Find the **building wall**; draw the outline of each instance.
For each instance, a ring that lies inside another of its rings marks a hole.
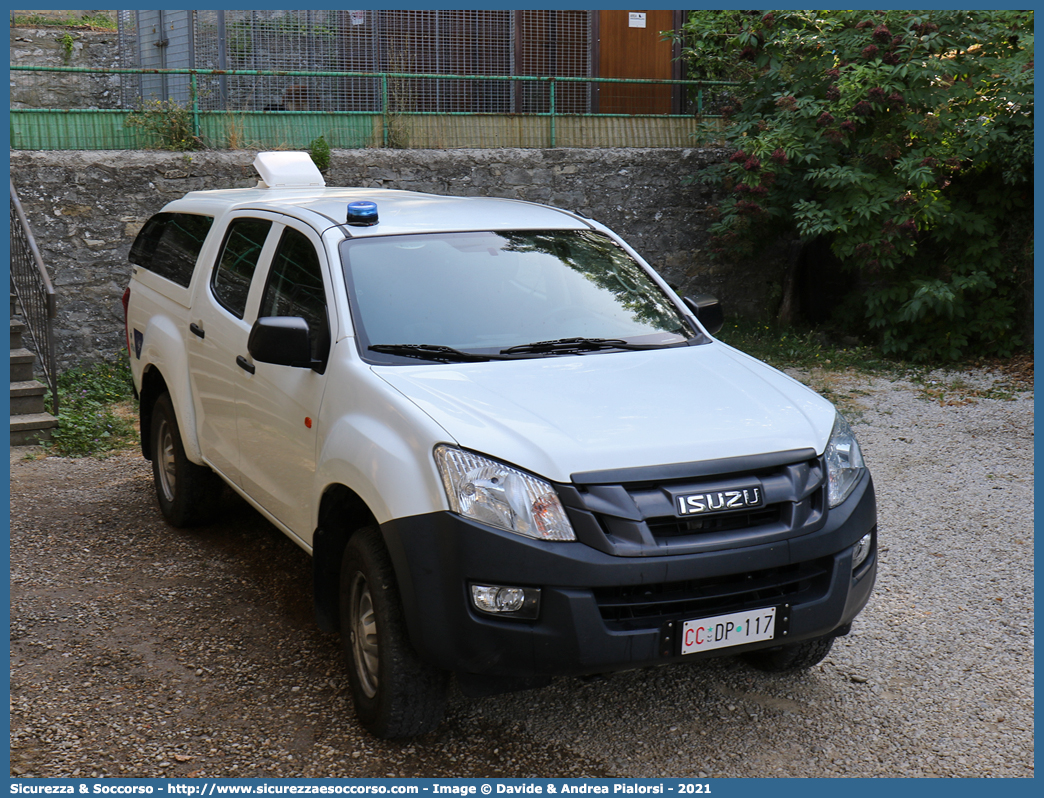
[[[709,292],[721,297],[727,313],[760,316],[776,311],[781,273],[777,265],[754,263],[738,268],[710,262],[707,238],[712,192],[693,177],[721,157],[720,151],[691,149],[603,149],[401,150],[335,150],[326,177],[328,185],[392,188],[461,196],[484,195],[523,199],[579,211],[608,225],[632,244],[665,278],[686,293]],[[58,293],[59,314],[55,330],[62,367],[121,356],[124,343],[121,297],[130,273],[127,253],[135,235],[149,216],[190,190],[254,186],[256,179],[250,151],[208,152],[181,154],[154,151],[12,152],[11,175]]]

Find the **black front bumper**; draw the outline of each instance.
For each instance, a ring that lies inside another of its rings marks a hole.
[[[877,574],[876,507],[872,481],[868,474],[844,503],[825,514],[824,524],[811,533],[758,545],[663,556],[624,557],[604,552],[580,542],[542,542],[487,527],[445,512],[399,519],[381,526],[398,578],[411,641],[427,662],[457,673],[521,679],[554,675],[584,675],[746,651],[843,632],[868,601]],[[682,621],[768,606],[787,607],[786,638],[697,654],[682,655],[673,629]],[[471,583],[541,588],[540,616],[534,621],[503,619],[481,613],[470,604]],[[866,561],[853,573],[853,547],[867,532],[875,537]]]

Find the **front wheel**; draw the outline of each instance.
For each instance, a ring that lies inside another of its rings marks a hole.
[[[786,645],[779,648],[754,651],[742,655],[743,660],[753,667],[764,672],[773,673],[795,672],[809,669],[821,662],[830,653],[835,637],[826,636]]]
[[[153,408],[151,430],[153,476],[159,506],[165,519],[174,527],[185,527],[205,523],[215,512],[223,487],[222,480],[208,468],[191,462],[186,456],[170,395],[164,392],[157,400]]]
[[[442,721],[447,693],[447,674],[421,661],[408,639],[396,581],[389,557],[376,527],[366,527],[354,533],[345,549],[340,576],[340,609],[342,644],[357,716],[363,727],[379,738],[410,737],[433,730]]]

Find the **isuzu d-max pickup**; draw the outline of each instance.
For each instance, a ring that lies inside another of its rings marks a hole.
[[[382,738],[420,734],[439,724],[451,675],[466,695],[483,695],[546,684],[555,675],[589,675],[732,654],[770,672],[808,668],[820,661],[868,601],[877,572],[874,486],[851,428],[829,402],[787,376],[713,338],[723,322],[719,303],[711,297],[680,298],[625,241],[581,214],[521,201],[440,196],[380,189],[328,188],[306,153],[259,153],[256,188],[190,192],[147,221],[130,250],[132,274],[125,298],[127,344],[140,406],[143,455],[152,461],[159,508],[173,526],[207,523],[226,483],[312,557],[317,623],[341,634],[358,719]]]

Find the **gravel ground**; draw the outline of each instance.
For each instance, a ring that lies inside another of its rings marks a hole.
[[[933,374],[923,384],[857,375],[801,374],[847,409],[877,482],[881,542],[879,583],[870,604],[823,664],[800,676],[765,676],[729,658],[683,666],[642,670],[593,681],[560,679],[546,689],[478,700],[453,695],[445,724],[429,735],[405,742],[375,741],[354,722],[336,638],[319,633],[311,619],[310,558],[233,496],[219,525],[185,532],[166,527],[154,506],[149,465],[133,452],[106,459],[24,458],[25,452],[11,450],[11,768],[13,776],[270,777],[492,777],[1033,776],[1033,398],[1030,384],[1008,395],[1007,379],[991,371]]]

